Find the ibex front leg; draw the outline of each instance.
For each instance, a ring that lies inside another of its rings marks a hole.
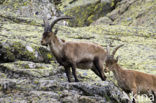
[[[96,67],[93,67],[92,70],[97,76],[101,77]]]
[[[103,64],[97,56],[94,60],[94,64],[97,70],[100,77],[103,81],[105,81],[107,77],[105,76],[104,71]]]
[[[76,74],[76,65],[74,64],[72,64],[72,73],[75,79],[75,82],[79,82],[79,81]]]
[[[156,89],[154,92],[153,90],[154,100],[152,103],[156,103]]]
[[[71,76],[70,67],[65,67],[66,76],[67,76],[69,82],[71,82]]]

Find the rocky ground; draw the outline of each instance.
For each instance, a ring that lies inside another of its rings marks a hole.
[[[55,59],[47,47],[40,46],[40,42],[43,31],[42,23],[41,14],[34,16],[37,12],[39,8],[34,8],[37,2],[29,2],[23,3],[26,1],[19,3],[18,0],[11,0],[13,1],[4,2],[3,5],[0,5],[1,10],[0,11],[0,103],[70,103],[126,103],[129,101],[127,95],[117,86],[112,74],[107,74],[107,81],[102,82],[92,71],[88,70],[83,70],[77,69],[78,77],[81,82],[77,83],[68,83],[64,70],[64,68],[60,66],[56,63]],[[99,44],[106,48],[107,45],[110,44],[112,49],[120,44],[124,44],[124,46],[118,50],[116,56],[119,55],[119,64],[126,69],[131,69],[140,71],[156,75],[156,32],[154,19],[155,13],[153,8],[154,8],[155,1],[151,0],[141,2],[141,0],[135,2],[132,0],[130,2],[123,0],[114,6],[111,0],[106,3],[110,4],[105,7],[105,0],[101,0],[102,4],[98,2],[86,2],[83,6],[79,0],[79,2],[68,5],[69,2],[63,2],[63,5],[58,5],[63,14],[72,14],[76,7],[80,6],[81,10],[79,11],[88,10],[90,13],[86,18],[80,22],[76,14],[75,22],[79,25],[71,25],[69,22],[69,25],[74,26],[86,26],[84,27],[69,27],[60,25],[56,25],[55,28],[58,28],[58,36],[68,41],[83,41],[94,42]],[[132,12],[136,4],[141,8],[137,8],[136,15],[132,15],[131,19],[125,19],[129,22],[123,20],[130,14],[127,12]],[[99,12],[95,13],[102,6],[105,11],[107,7],[108,11],[98,17]],[[49,7],[54,4],[52,4],[47,0],[49,6],[45,3],[46,4],[38,2],[43,6]],[[149,11],[153,13],[148,17],[144,16],[150,14],[146,12],[147,8],[151,8]],[[123,12],[114,17],[114,16],[118,11],[120,9],[124,11]],[[141,20],[144,17],[146,21],[138,23],[138,19]],[[128,9],[122,5],[125,1]],[[96,6],[97,7],[94,11],[89,11],[91,10]],[[32,4],[32,11],[28,10]],[[25,11],[26,13],[21,12],[21,10]],[[119,8],[121,7],[125,8],[125,12],[124,9]],[[141,17],[137,17],[140,13]],[[88,9],[85,8],[87,4]],[[146,24],[147,18],[149,20]],[[114,18],[113,22],[111,18]],[[139,12],[143,9],[141,13]],[[92,16],[94,19],[92,20]],[[142,101],[138,102],[142,103]],[[97,15],[90,15],[95,14]],[[49,13],[51,12],[47,11]]]

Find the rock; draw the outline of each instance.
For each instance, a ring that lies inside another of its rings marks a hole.
[[[0,65],[0,72],[5,73],[8,78],[20,78],[27,77],[32,79],[33,77],[34,76],[26,72],[20,70],[14,69],[12,68],[14,67],[10,68],[6,66]]]
[[[52,16],[52,13],[54,13],[54,15],[59,15],[56,9],[58,8],[54,7],[56,6],[50,2],[48,1],[50,0],[29,0],[31,1],[24,0],[20,1],[16,0],[12,0],[8,1],[4,1],[6,2],[2,4],[4,5],[0,8],[6,10],[11,10],[9,11],[14,12],[14,14],[23,16],[28,17],[37,17],[42,18],[44,14]]]
[[[112,101],[120,103],[127,103],[129,100],[129,98],[124,98],[129,96],[124,96],[127,94],[124,94],[116,87],[112,84],[108,82],[99,83],[95,82],[97,83],[77,83],[71,84],[73,87],[78,89],[84,92],[82,93],[85,94],[93,96],[98,95],[107,99],[107,101]],[[109,97],[109,100],[108,99]]]
[[[108,25],[112,24],[112,20],[109,18],[105,16],[106,17],[102,17],[97,20],[90,25]]]
[[[4,4],[2,3],[6,0],[1,0],[0,3],[0,4]]]
[[[7,91],[11,91],[12,89],[16,89],[16,82],[9,80],[3,79],[5,80],[0,80],[0,91],[6,92]]]
[[[45,64],[35,63],[27,61],[15,61],[17,62],[5,63],[0,64],[0,72],[5,74],[2,75],[2,77],[14,78],[18,79],[16,78],[24,78],[33,79],[34,77],[38,78],[45,77],[49,77],[49,76],[57,74],[62,73],[61,71],[60,73],[61,69],[53,69],[58,67],[55,65],[54,67],[54,64]]]
[[[23,61],[18,61],[14,63],[2,63],[0,66],[0,73],[4,73],[8,76],[2,78],[6,78],[0,81],[0,97],[3,96],[1,100],[3,102],[9,102],[13,98],[12,102],[17,102],[21,99],[25,102],[44,102],[49,103],[52,101],[57,103],[61,102],[64,103],[68,102],[73,103],[81,103],[86,102],[93,103],[97,102],[98,103],[103,103],[108,102],[113,103],[111,102],[120,103],[126,103],[127,98],[124,98],[126,94],[123,94],[122,91],[117,88],[113,83],[105,81],[106,82],[94,82],[96,81],[88,82],[71,83],[65,82],[68,80],[66,79],[61,79],[66,77],[63,72],[52,73],[50,76],[48,73],[48,75],[43,72],[41,72],[43,69],[48,71],[45,72],[55,71],[59,68],[58,67],[52,68],[53,67],[45,68],[38,68],[41,66],[47,67],[51,65],[47,64],[35,63]],[[32,64],[35,66],[32,68],[26,69],[26,64]],[[36,75],[35,72],[40,74]],[[87,78],[85,79],[89,79],[91,78]],[[55,64],[50,64],[53,65]],[[2,90],[2,95],[1,93]]]
[[[101,0],[91,1],[87,1],[82,0],[78,1],[74,1],[76,2],[73,4],[74,5],[76,6],[72,6],[72,4],[71,5],[69,8],[67,6],[63,12],[66,14],[64,15],[66,15],[74,17],[74,19],[69,22],[69,25],[72,26],[87,26],[89,25],[100,17],[104,16],[105,15],[109,12],[111,11],[112,7],[112,2],[114,1],[109,0],[105,0],[99,1]]]
[[[95,103],[98,102],[94,99],[89,98],[86,96],[81,96],[78,101],[80,103]]]
[[[53,60],[53,56],[52,56],[50,51],[45,48],[41,47],[37,47],[37,46],[33,48],[30,46],[25,46],[27,45],[20,43],[22,42],[12,42],[14,43],[9,42],[5,42],[4,44],[3,42],[3,46],[0,42],[1,47],[0,50],[0,58],[1,56],[0,62],[12,62],[16,60],[22,60],[27,61],[25,60],[29,61],[40,62],[51,63],[49,62]]]
[[[156,17],[155,6],[156,2],[155,0],[151,0],[145,1],[144,2],[141,0],[122,0],[116,7],[113,11],[107,14],[107,16],[113,20],[114,21],[113,24],[130,25],[135,26],[139,26],[150,27],[154,29],[156,29],[156,22],[155,22],[156,20],[155,15]]]
[[[121,91],[111,83],[107,82],[99,83],[95,82],[89,83],[60,83],[56,81],[51,82],[49,81],[43,81],[39,83],[41,87],[39,88],[43,88],[43,86],[45,91],[46,90],[51,91],[52,90],[59,93],[61,96],[61,101],[66,103],[67,102],[73,103],[77,101],[79,103],[79,102],[83,102],[87,101],[92,103],[93,102],[104,101],[108,101],[120,103],[127,103],[129,101],[129,97],[124,93]],[[43,85],[44,82],[44,86]]]
[[[26,46],[26,48],[29,52],[33,52],[33,48],[30,46]]]

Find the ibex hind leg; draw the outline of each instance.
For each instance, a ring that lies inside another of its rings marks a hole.
[[[99,58],[96,57],[94,60],[94,64],[96,68],[99,73],[101,79],[104,81],[106,80],[106,76],[104,74],[103,64],[100,62]]]
[[[137,91],[136,87],[137,89],[136,84],[134,84],[132,89],[131,90],[133,94],[132,103],[136,103],[136,98],[134,97],[137,97]]]

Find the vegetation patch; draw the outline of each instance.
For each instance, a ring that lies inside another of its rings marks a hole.
[[[41,47],[31,46],[33,47],[29,46],[31,48],[32,48],[33,51],[28,50],[26,47],[26,45],[24,45],[20,42],[14,42],[10,43],[6,42],[4,44],[3,42],[3,46],[2,44],[0,49],[1,53],[0,57],[2,58],[1,61],[2,62],[12,62],[16,60],[31,61],[38,62],[42,62],[51,63],[49,62],[53,60],[53,57],[51,53],[46,49]]]

